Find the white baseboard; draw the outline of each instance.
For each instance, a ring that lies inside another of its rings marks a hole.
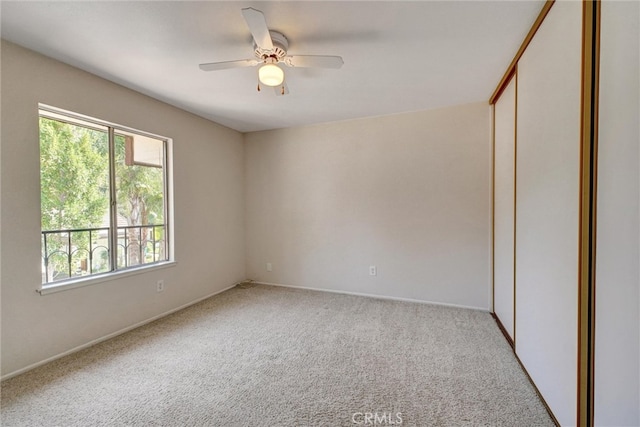
[[[79,351],[115,337],[147,324],[198,303],[213,296],[228,290],[245,281],[241,281],[221,290],[215,292],[155,316],[101,337],[66,351],[12,372],[4,375],[0,379],[2,381],[11,378],[48,363]]]
[[[490,311],[486,308],[438,302],[405,298],[363,293],[338,290],[306,287],[302,286],[289,285],[252,280],[247,280],[252,283],[257,284],[290,288],[315,291],[332,293],[349,295],[367,297],[377,299],[399,301],[433,305],[443,306],[481,311],[489,313]]]

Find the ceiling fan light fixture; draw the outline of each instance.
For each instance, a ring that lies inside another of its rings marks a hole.
[[[344,63],[343,59],[339,56],[317,55],[298,55],[292,56],[288,54],[289,42],[283,34],[269,29],[263,13],[256,9],[249,7],[242,9],[242,14],[253,39],[254,58],[249,59],[207,63],[199,64],[200,69],[204,71],[212,71],[244,67],[258,67],[258,79],[257,90],[261,91],[261,86],[274,87],[276,95],[284,95],[289,93],[285,80],[284,71],[278,64],[282,63],[288,67],[297,68],[315,67],[319,68],[340,69]]]
[[[275,87],[281,85],[284,80],[284,71],[280,67],[273,63],[268,63],[261,66],[258,71],[258,74],[260,82],[267,86]]]

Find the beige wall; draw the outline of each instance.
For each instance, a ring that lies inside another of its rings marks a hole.
[[[6,375],[230,286],[245,278],[244,250],[243,138],[241,134],[66,65],[2,41],[1,207],[2,251],[1,261],[2,323],[2,374]],[[40,221],[38,111],[39,102],[172,138],[174,143],[175,232],[176,266],[94,285],[43,296],[34,292],[40,286]],[[155,281],[165,279],[165,292],[155,293]]]
[[[247,278],[263,282],[436,302],[489,309],[490,217],[490,108],[485,102],[438,110],[247,134],[245,139]],[[378,276],[369,276],[369,265],[377,266]],[[271,263],[274,271],[266,272],[266,263]]]

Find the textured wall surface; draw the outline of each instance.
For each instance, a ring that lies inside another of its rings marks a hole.
[[[247,278],[264,282],[427,301],[489,309],[490,216],[490,108],[485,102],[444,109],[246,134]],[[369,266],[377,266],[377,276],[369,275]],[[267,271],[266,263],[271,263],[272,271]]]
[[[2,375],[8,374],[153,317],[230,286],[245,278],[243,171],[243,138],[241,134],[61,63],[3,41],[2,46],[2,153],[1,157],[2,249]],[[175,201],[174,219],[176,266],[93,285],[42,296],[34,291],[40,286],[40,203],[38,117],[38,102],[168,137],[173,139],[173,169]],[[158,279],[165,279],[165,292],[156,293],[155,284]]]

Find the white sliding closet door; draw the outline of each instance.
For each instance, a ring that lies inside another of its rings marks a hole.
[[[515,160],[516,78],[513,77],[495,104],[494,115],[494,281],[494,312],[513,341],[514,338],[514,244]]]
[[[516,352],[560,423],[564,425],[575,425],[577,409],[577,351],[578,255],[580,156],[581,58],[582,2],[558,2],[554,4],[518,63],[517,112],[516,249]]]
[[[594,417],[596,426],[640,426],[640,295],[639,272],[639,162],[640,128],[638,122],[640,115],[640,54],[640,3],[603,1],[601,5],[601,33],[600,58],[597,210],[595,380],[595,404]]]

